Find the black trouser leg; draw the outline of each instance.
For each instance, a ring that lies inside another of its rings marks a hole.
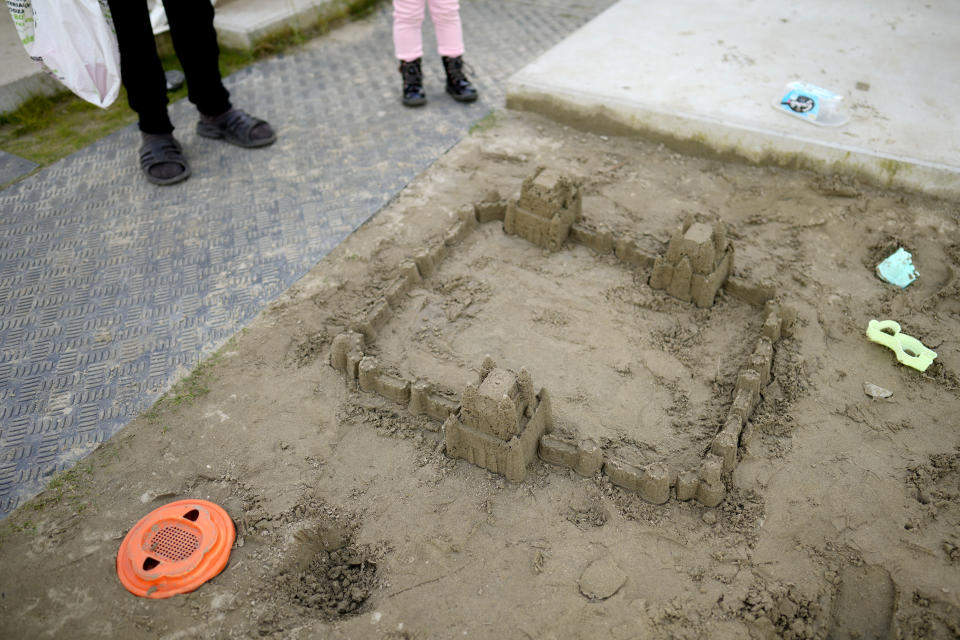
[[[219,51],[216,32],[213,25],[214,9],[208,0],[163,0],[174,48],[184,70],[188,92],[188,98],[202,114],[213,116],[223,113],[231,108],[228,91],[224,88],[219,70]]]
[[[120,56],[122,81],[127,90],[129,106],[139,115],[139,127],[142,132],[157,134],[168,133],[174,131],[167,112],[166,79],[156,48],[145,0],[108,0],[117,35]]]

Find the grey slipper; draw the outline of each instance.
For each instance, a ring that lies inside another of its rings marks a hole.
[[[191,169],[182,151],[181,144],[170,134],[169,136],[153,136],[144,142],[139,151],[139,158],[141,167],[148,181],[154,184],[164,186],[175,184],[187,179],[191,174]],[[180,172],[168,177],[159,177],[151,174],[151,170],[163,164],[175,164],[183,168]]]
[[[266,121],[254,117],[239,109],[233,109],[215,118],[201,118],[197,125],[197,134],[204,137],[223,140],[242,147],[251,148],[266,146],[276,141],[277,137],[271,126]],[[269,135],[260,137],[254,137],[253,130],[258,127],[264,128]]]

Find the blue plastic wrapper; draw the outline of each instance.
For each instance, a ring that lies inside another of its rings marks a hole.
[[[842,125],[849,121],[849,116],[842,109],[842,96],[827,89],[812,84],[801,82],[792,82],[787,85],[784,94],[778,99],[773,101],[774,108],[780,111],[820,126],[834,127]]]

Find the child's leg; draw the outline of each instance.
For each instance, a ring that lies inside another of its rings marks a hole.
[[[423,20],[426,0],[393,0],[394,17],[393,24],[393,33],[396,57],[401,61],[408,62],[421,58],[423,53],[421,29]]]
[[[431,17],[435,28],[439,55],[446,57],[458,57],[464,53],[464,47],[459,9],[459,0],[429,0]]]
[[[471,102],[477,99],[478,93],[463,72],[464,63],[462,59],[464,47],[459,10],[459,0],[429,0],[431,17],[435,28],[438,50],[442,59],[447,78],[446,91],[456,100],[460,102]]]

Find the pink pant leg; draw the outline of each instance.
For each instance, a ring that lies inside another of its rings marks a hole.
[[[421,30],[427,0],[393,0],[393,33],[396,57],[403,61],[411,61],[422,57],[423,51]],[[464,54],[464,47],[459,10],[459,0],[429,0],[430,12],[436,34],[438,51],[441,56],[454,57]]]
[[[422,57],[423,53],[421,29],[424,15],[426,0],[393,0],[393,33],[396,57],[400,60],[408,62]]]
[[[438,51],[441,56],[452,57],[461,56],[464,52],[464,46],[459,9],[459,0],[429,0],[431,18],[435,29]]]

